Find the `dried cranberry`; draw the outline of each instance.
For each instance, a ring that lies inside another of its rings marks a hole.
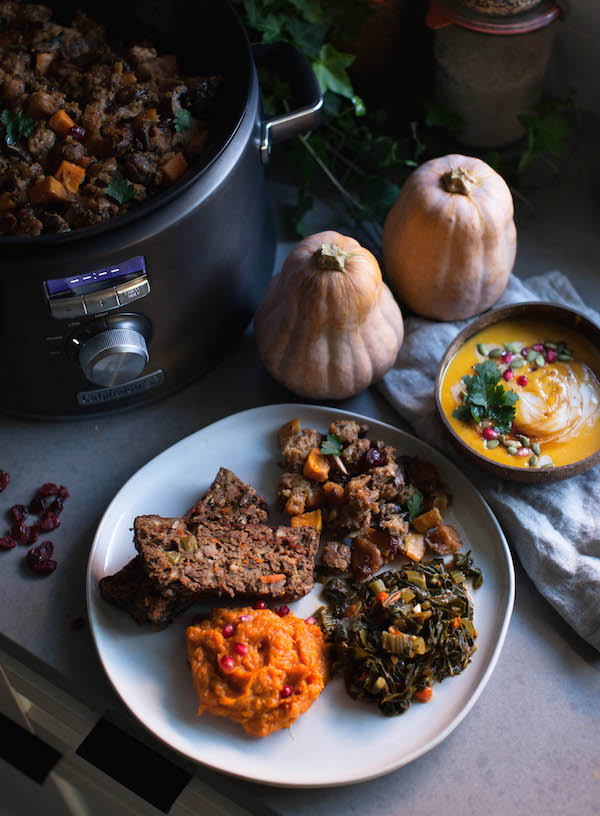
[[[30,503],[29,508],[30,512],[35,514],[40,515],[45,511],[47,507],[47,503],[45,499],[37,495]]]
[[[84,140],[86,133],[86,129],[79,125],[73,125],[66,134],[71,136],[75,139],[79,141]]]
[[[39,528],[43,531],[51,531],[55,529],[60,526],[60,520],[58,516],[54,513],[47,510],[41,517],[38,523]]]
[[[0,492],[4,491],[9,483],[10,479],[10,475],[5,471],[0,469]]]
[[[26,562],[33,572],[40,575],[47,575],[53,572],[56,568],[57,562],[51,559],[53,552],[53,546],[51,541],[44,541],[39,546],[29,550],[26,556]]]
[[[27,530],[28,530],[27,525],[23,522],[18,522],[13,525],[10,532],[10,536],[16,540],[22,542],[27,540],[28,533]]]
[[[64,500],[68,498],[69,498],[70,494],[68,490],[64,485],[60,485],[59,490],[59,494],[60,498]]]
[[[57,485],[53,483],[45,483],[38,489],[37,494],[38,497],[46,497],[52,495],[59,495],[59,489]]]
[[[64,500],[59,496],[55,498],[49,509],[51,513],[53,513],[58,516],[62,511],[64,507]]]
[[[361,468],[364,470],[368,470],[380,466],[382,462],[382,455],[378,449],[372,447],[365,452],[361,458]]]
[[[11,519],[15,522],[21,522],[27,517],[29,512],[28,508],[24,505],[15,505],[11,507],[9,512]]]
[[[17,542],[13,538],[8,536],[3,536],[5,537],[0,537],[0,550],[9,550],[15,547]]]
[[[33,544],[38,540],[39,536],[39,528],[37,523],[24,528],[26,531],[25,536],[21,539],[21,543],[26,546]]]

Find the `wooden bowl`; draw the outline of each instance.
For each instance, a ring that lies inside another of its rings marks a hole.
[[[583,315],[571,309],[550,303],[526,302],[502,307],[488,312],[476,319],[460,332],[447,348],[440,362],[435,383],[435,396],[437,411],[446,431],[455,447],[472,462],[501,479],[526,483],[552,482],[570,478],[586,471],[600,463],[600,449],[584,459],[565,465],[541,468],[529,468],[504,465],[496,462],[480,454],[463,441],[455,431],[445,414],[441,404],[440,393],[443,376],[450,361],[467,340],[482,330],[501,321],[511,318],[541,320],[564,325],[578,332],[598,349],[598,355],[600,360],[600,328]],[[600,370],[594,370],[595,375],[600,379]]]

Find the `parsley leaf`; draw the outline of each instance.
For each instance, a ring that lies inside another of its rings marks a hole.
[[[177,110],[174,116],[174,125],[176,132],[180,133],[185,130],[188,130],[191,126],[191,112],[185,108],[181,108]]]
[[[328,455],[340,455],[341,451],[341,441],[339,437],[335,434],[327,434],[327,440],[321,444],[321,453]]]
[[[34,120],[29,118],[24,115],[22,110],[15,112],[8,110],[4,110],[0,116],[0,122],[5,128],[4,137],[7,145],[12,146],[16,145],[20,136],[27,138],[33,129],[34,125]]]
[[[516,414],[515,405],[519,398],[516,392],[505,388],[499,384],[502,374],[497,365],[489,359],[482,363],[478,363],[475,367],[475,375],[464,375],[463,380],[466,387],[466,391],[463,396],[463,404],[453,411],[453,417],[465,422],[473,421],[477,423],[485,419],[491,420],[495,428],[501,433],[509,433]]]
[[[420,515],[424,512],[424,500],[423,496],[421,492],[417,490],[413,495],[408,501],[407,505],[409,513],[409,521],[412,521],[412,519]]]
[[[114,199],[121,205],[133,198],[135,194],[135,186],[121,174],[117,174],[110,183],[107,188],[107,194]]]

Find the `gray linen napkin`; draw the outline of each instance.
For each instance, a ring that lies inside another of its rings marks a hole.
[[[380,391],[422,438],[444,451],[474,480],[498,518],[510,544],[515,548],[524,567],[538,589],[579,635],[600,651],[600,516],[596,503],[600,494],[600,466],[574,478],[553,484],[527,486],[501,481],[473,466],[466,464],[451,447],[436,416],[433,387],[439,361],[447,345],[468,322],[440,323],[410,316],[405,323],[406,336],[396,364],[379,385]],[[554,271],[523,281],[513,276],[497,306],[533,300],[553,302],[577,309],[600,326],[600,315],[585,305],[569,281],[560,272]]]

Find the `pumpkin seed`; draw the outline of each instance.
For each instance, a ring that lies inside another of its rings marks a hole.
[[[523,446],[528,447],[530,446],[530,441],[528,437],[524,435],[520,434],[521,435],[517,435],[517,439],[521,442]]]
[[[513,341],[505,343],[505,347],[511,352],[515,354],[519,353],[523,347],[523,343],[516,341]]]
[[[534,350],[529,350],[526,357],[527,362],[531,363],[535,361],[535,360],[538,355],[536,351]]]
[[[517,453],[517,448],[511,445],[507,449],[508,454],[512,456],[516,455]]]
[[[493,449],[499,446],[499,444],[500,444],[498,439],[487,440],[487,446],[486,444],[487,449]]]
[[[488,356],[489,352],[489,347],[485,344],[481,343],[477,343],[477,351],[483,356]]]
[[[193,552],[196,548],[196,541],[191,535],[187,535],[182,537],[181,541],[181,545],[184,551],[188,553]]]
[[[514,447],[518,449],[522,447],[522,443],[519,441],[515,439],[510,438],[506,440],[505,445],[508,447]]]
[[[168,552],[167,553],[167,557],[171,562],[173,565],[177,565],[177,564],[181,558],[182,554],[180,552],[176,551],[170,551]]]
[[[558,353],[556,359],[561,362],[565,362],[572,361],[573,357],[572,354],[564,353]]]
[[[554,466],[553,462],[547,462],[540,466],[544,468],[548,467],[552,467]]]
[[[535,442],[531,444],[531,448],[534,454],[538,455],[538,457],[541,453],[541,449],[539,443]]]
[[[512,370],[517,369],[525,365],[525,361],[520,357],[518,357],[511,361],[511,362],[508,367]]]
[[[503,445],[507,444],[506,443],[507,438],[506,434],[500,434],[498,437],[499,442]]]
[[[543,345],[547,348],[552,350],[556,350],[557,348],[557,344],[553,342],[549,341],[544,341]]]
[[[535,362],[537,366],[542,367],[545,365],[545,359],[544,355],[540,353],[539,355],[538,353],[535,359]]]
[[[496,348],[491,349],[487,355],[491,358],[495,358],[499,357],[503,354],[503,350],[500,348],[496,347]]]
[[[530,467],[534,467],[537,465],[538,461],[538,456],[534,455],[532,455],[529,460],[528,463]]]

